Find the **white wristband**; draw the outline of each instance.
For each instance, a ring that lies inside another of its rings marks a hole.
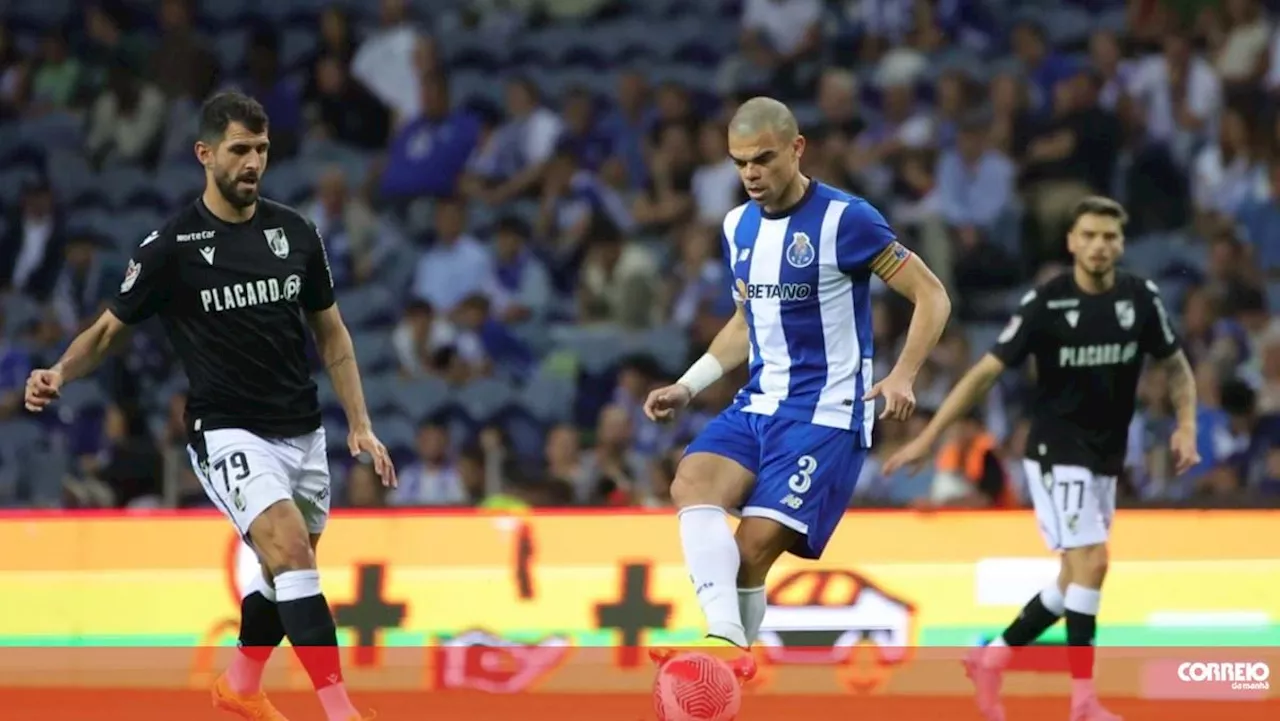
[[[700,357],[676,383],[685,386],[690,389],[691,395],[695,396],[720,379],[724,374],[724,369],[716,358],[708,352]]]

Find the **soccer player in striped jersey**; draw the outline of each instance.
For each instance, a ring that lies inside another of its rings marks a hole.
[[[803,176],[798,168],[806,143],[789,108],[776,100],[758,96],[741,105],[729,125],[729,149],[750,200],[725,216],[722,240],[732,275],[736,312],[702,357],[674,384],[654,391],[646,401],[646,413],[654,421],[668,421],[698,393],[746,361],[751,375],[731,406],[706,427],[681,459],[671,488],[686,562],[708,627],[707,645],[728,645],[737,672],[747,678],[755,672],[749,655],[732,650],[749,648],[758,635],[766,609],[765,580],[770,568],[783,553],[818,559],[849,504],[872,437],[876,397],[886,401],[880,418],[906,419],[914,411],[913,381],[947,323],[951,302],[937,277],[899,242],[882,215],[865,200]],[[916,304],[901,357],[886,378],[874,381],[870,285],[872,274]],[[735,534],[726,520],[730,510],[743,516]]]

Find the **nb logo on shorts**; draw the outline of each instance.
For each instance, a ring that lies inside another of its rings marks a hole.
[[[804,500],[795,494],[789,494],[781,500],[781,504],[786,507],[792,510],[798,510],[803,504]]]

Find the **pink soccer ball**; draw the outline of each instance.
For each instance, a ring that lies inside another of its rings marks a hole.
[[[682,653],[665,662],[659,670],[654,685],[654,705],[658,721],[733,721],[741,709],[742,691],[734,672],[727,663],[707,654],[697,653]]]

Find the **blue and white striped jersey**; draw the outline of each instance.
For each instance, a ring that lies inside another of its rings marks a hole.
[[[766,213],[760,205],[751,201],[728,212],[723,224],[723,243],[733,277],[735,301],[742,305],[750,328],[749,381],[738,393],[734,406],[745,412],[782,417],[856,432],[863,447],[870,447],[875,408],[861,399],[873,382],[873,339],[871,321],[870,278],[874,273],[887,280],[910,258],[881,214],[865,200],[812,180],[802,200],[785,214]]]

